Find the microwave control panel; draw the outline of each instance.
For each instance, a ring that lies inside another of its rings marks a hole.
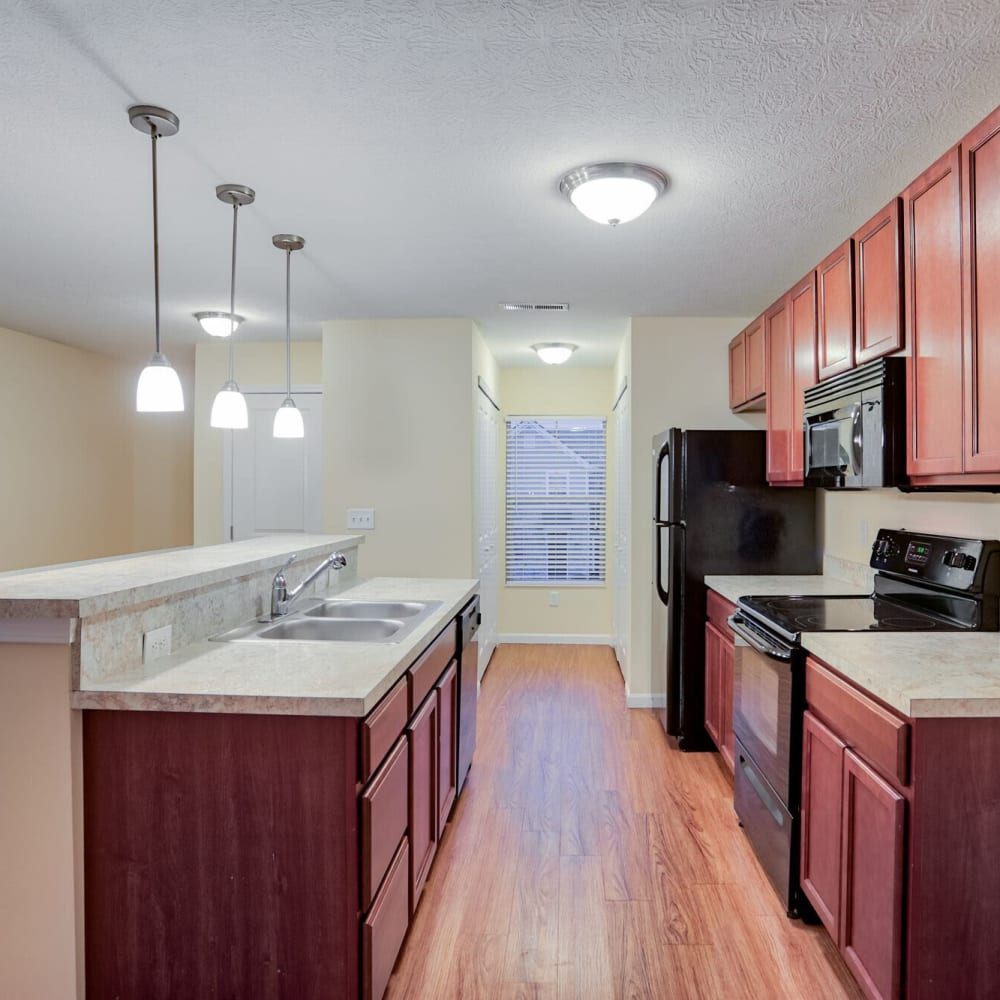
[[[987,540],[913,533],[900,530],[880,529],[873,544],[870,566],[874,569],[899,576],[913,578],[957,590],[972,590],[981,588],[985,564],[999,561],[1000,543]]]

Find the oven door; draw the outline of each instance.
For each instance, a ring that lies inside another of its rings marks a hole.
[[[845,487],[859,484],[864,470],[863,445],[864,422],[862,401],[846,401],[836,408],[817,413],[806,413],[804,420],[805,478],[807,485]]]
[[[733,726],[736,737],[786,807],[794,812],[799,800],[797,784],[800,770],[797,759],[796,735],[801,727],[801,697],[801,649],[764,632],[738,612],[728,620],[736,638],[736,651],[734,667]]]

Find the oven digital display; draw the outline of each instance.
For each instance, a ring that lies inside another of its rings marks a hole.
[[[931,545],[924,542],[912,541],[908,544],[904,560],[907,565],[914,565],[921,566],[925,565],[929,562],[931,553]]]

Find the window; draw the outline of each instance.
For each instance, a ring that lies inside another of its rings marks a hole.
[[[507,417],[506,428],[506,582],[518,584],[602,584],[605,579],[606,471],[606,421],[602,418],[580,417]]]

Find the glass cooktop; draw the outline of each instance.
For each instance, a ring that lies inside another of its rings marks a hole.
[[[796,639],[801,632],[906,631],[945,630],[956,627],[916,611],[877,597],[859,596],[751,596],[740,599],[739,604],[760,621]]]

